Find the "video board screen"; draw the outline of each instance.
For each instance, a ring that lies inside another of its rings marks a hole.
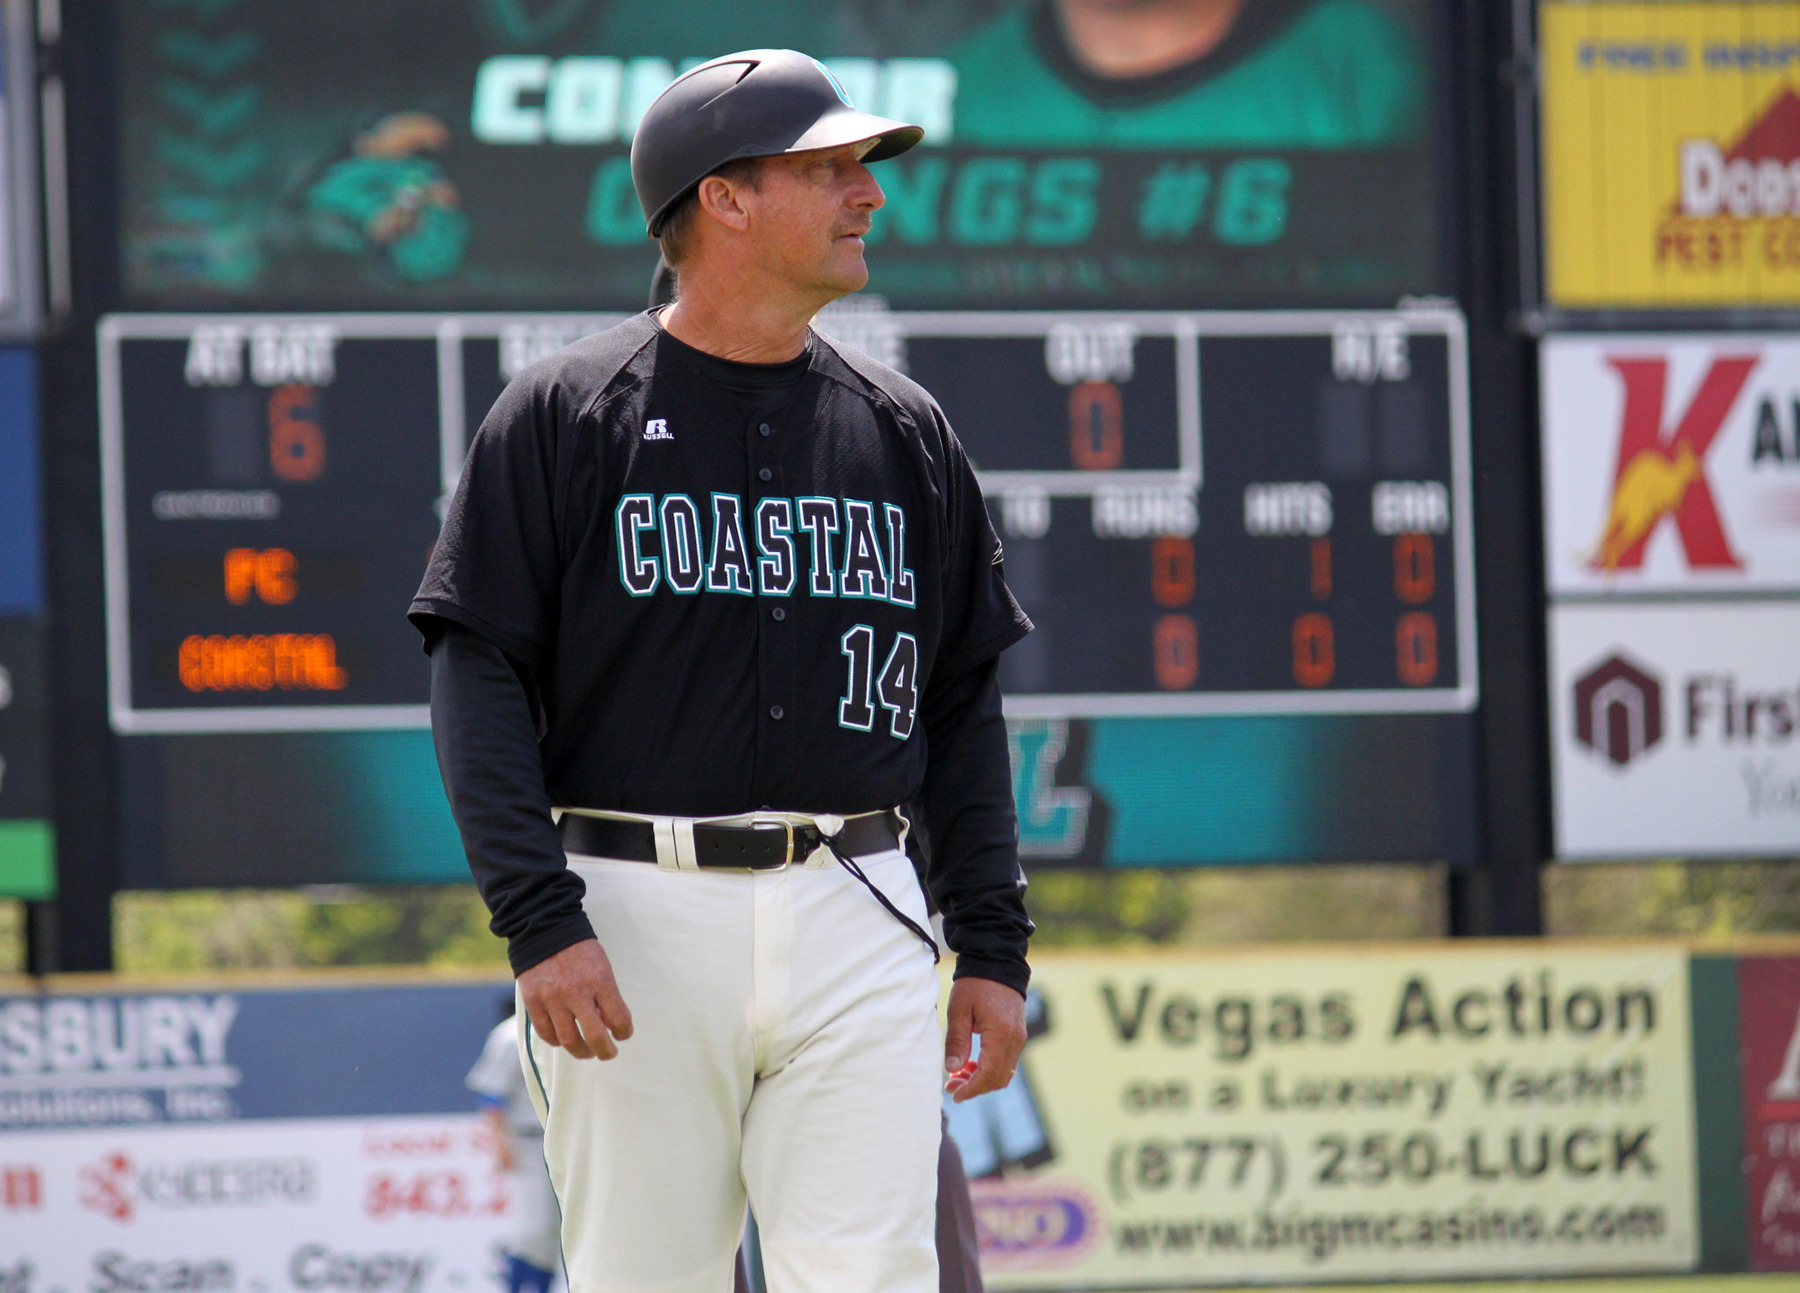
[[[1468,856],[1476,817],[1469,809],[1474,642],[1462,321],[1454,311],[1184,314],[887,313],[864,306],[828,313],[821,328],[928,381],[965,439],[1007,547],[1009,580],[1039,629],[1002,659],[1024,856],[1031,864],[1132,866],[1311,859],[1428,861]],[[101,331],[112,719],[121,735],[128,885],[450,881],[466,875],[425,730],[429,679],[416,634],[403,619],[470,434],[514,371],[612,320],[607,316],[162,316],[111,316]]]
[[[1145,35],[1141,8],[1091,0],[392,0],[234,3],[119,6],[122,310],[104,329],[111,714],[120,742],[126,883],[140,886],[454,880],[466,874],[424,729],[427,663],[401,616],[469,436],[517,367],[643,305],[655,254],[629,183],[628,142],[642,111],[683,67],[731,50],[791,46],[821,57],[858,107],[925,126],[923,145],[874,169],[887,199],[869,238],[870,290],[826,314],[821,329],[911,373],[940,399],[976,462],[1007,549],[1007,576],[1040,630],[1003,660],[1023,851],[1031,865],[1149,866],[1313,860],[1445,861],[1471,857],[1475,675],[1463,331],[1442,271],[1440,6],[1429,0],[1265,0]]]
[[[858,106],[925,126],[925,145],[875,169],[888,198],[871,234],[872,289],[898,308],[1391,306],[1401,295],[1439,291],[1431,5],[1425,0],[1257,0],[1223,21],[1203,8],[1188,25],[1093,0],[767,0],[751,5],[714,0],[389,0],[385,3],[244,1],[227,5],[120,5],[123,283],[133,309],[619,309],[639,306],[655,256],[630,184],[628,142],[645,107],[683,67],[734,50],[785,45],[823,58]]]

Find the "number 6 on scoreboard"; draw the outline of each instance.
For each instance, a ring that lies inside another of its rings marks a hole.
[[[322,473],[325,465],[325,443],[323,430],[316,419],[315,388],[304,383],[279,386],[271,392],[269,403],[270,461],[276,476],[282,480],[294,483],[314,482]]]

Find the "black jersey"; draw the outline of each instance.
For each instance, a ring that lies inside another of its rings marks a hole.
[[[462,625],[521,661],[538,683],[545,784],[554,805],[698,816],[769,809],[853,813],[899,804],[918,794],[927,766],[919,703],[935,676],[956,677],[991,659],[1031,628],[1002,580],[1001,550],[969,463],[933,399],[905,376],[812,336],[806,370],[780,412],[744,418],[701,370],[700,356],[641,315],[531,367],[510,385],[478,432],[411,615],[428,633],[434,617]]]

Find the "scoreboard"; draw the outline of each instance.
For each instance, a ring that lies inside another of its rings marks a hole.
[[[1476,701],[1465,334],[1459,313],[1432,299],[1393,312],[893,312],[854,297],[821,316],[819,329],[908,373],[936,396],[973,460],[1005,543],[1008,579],[1039,630],[1002,660],[1009,714],[1046,716],[1463,711]],[[120,733],[332,730],[426,726],[429,676],[416,632],[404,621],[473,431],[513,373],[619,317],[615,315],[111,315],[99,327],[110,711]]]

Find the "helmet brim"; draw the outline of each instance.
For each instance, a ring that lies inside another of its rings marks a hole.
[[[874,146],[860,155],[861,161],[872,162],[892,158],[909,150],[920,142],[924,132],[919,126],[877,116],[850,107],[824,115],[783,152],[790,153],[833,148],[874,140]]]

